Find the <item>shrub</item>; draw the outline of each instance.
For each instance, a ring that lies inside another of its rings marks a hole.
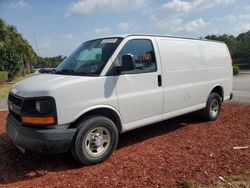
[[[238,75],[240,71],[239,67],[235,65],[233,65],[233,75]]]

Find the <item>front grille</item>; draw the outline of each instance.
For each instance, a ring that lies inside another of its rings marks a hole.
[[[20,122],[21,120],[21,111],[23,100],[23,98],[16,96],[13,94],[9,94],[8,101],[9,111],[12,116],[18,121]]]
[[[9,111],[12,116],[19,122],[21,122],[21,116],[12,111]]]
[[[12,102],[14,104],[19,107],[21,107],[23,100],[21,97],[18,97],[12,94],[9,94],[8,100]]]

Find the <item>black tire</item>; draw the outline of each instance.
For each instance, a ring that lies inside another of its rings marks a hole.
[[[75,138],[73,138],[69,152],[73,158],[77,161],[78,161],[75,151],[75,147],[74,149],[75,145],[75,140],[76,136],[73,137]]]
[[[116,148],[118,143],[118,131],[116,126],[113,121],[106,117],[98,115],[93,115],[79,123],[78,128],[77,134],[74,141],[73,140],[70,152],[75,159],[82,164],[89,165],[99,163],[105,161],[113,152]]]
[[[208,98],[206,106],[202,111],[202,116],[204,119],[204,120],[208,121],[212,121],[216,120],[219,116],[221,111],[221,98],[219,94],[215,93],[211,93]],[[212,109],[214,109],[213,113],[212,110]]]

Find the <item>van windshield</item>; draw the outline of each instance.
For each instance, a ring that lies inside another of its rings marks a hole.
[[[95,76],[99,75],[109,59],[122,40],[122,38],[103,38],[105,39],[100,39],[88,41],[84,43],[77,49],[67,58],[57,67],[54,73],[57,74],[76,75],[91,76]]]

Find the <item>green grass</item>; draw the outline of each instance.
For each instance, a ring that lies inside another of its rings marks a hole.
[[[9,80],[8,79],[8,72],[4,71],[0,71],[0,82],[3,81]]]
[[[4,98],[5,95],[9,92],[10,88],[9,84],[7,83],[3,83],[5,84],[0,84],[0,101],[3,97]]]
[[[194,185],[190,180],[186,180],[183,182],[181,187],[184,188],[250,188],[250,172],[247,172],[247,173],[243,175],[235,176],[223,177],[225,181],[219,180],[208,185],[204,186],[204,185],[202,186],[196,183]]]
[[[25,77],[21,76],[17,77],[13,80],[9,82],[6,82],[0,83],[0,100],[4,98],[9,92],[11,88],[11,86],[17,82],[29,77],[33,75],[34,74],[29,74],[31,75],[26,75]]]
[[[238,176],[225,177],[226,182],[220,181],[219,181],[208,186],[210,188],[250,188],[250,172],[249,172],[244,175]]]
[[[189,181],[187,180],[185,180],[182,185],[183,188],[194,188],[193,184]]]

